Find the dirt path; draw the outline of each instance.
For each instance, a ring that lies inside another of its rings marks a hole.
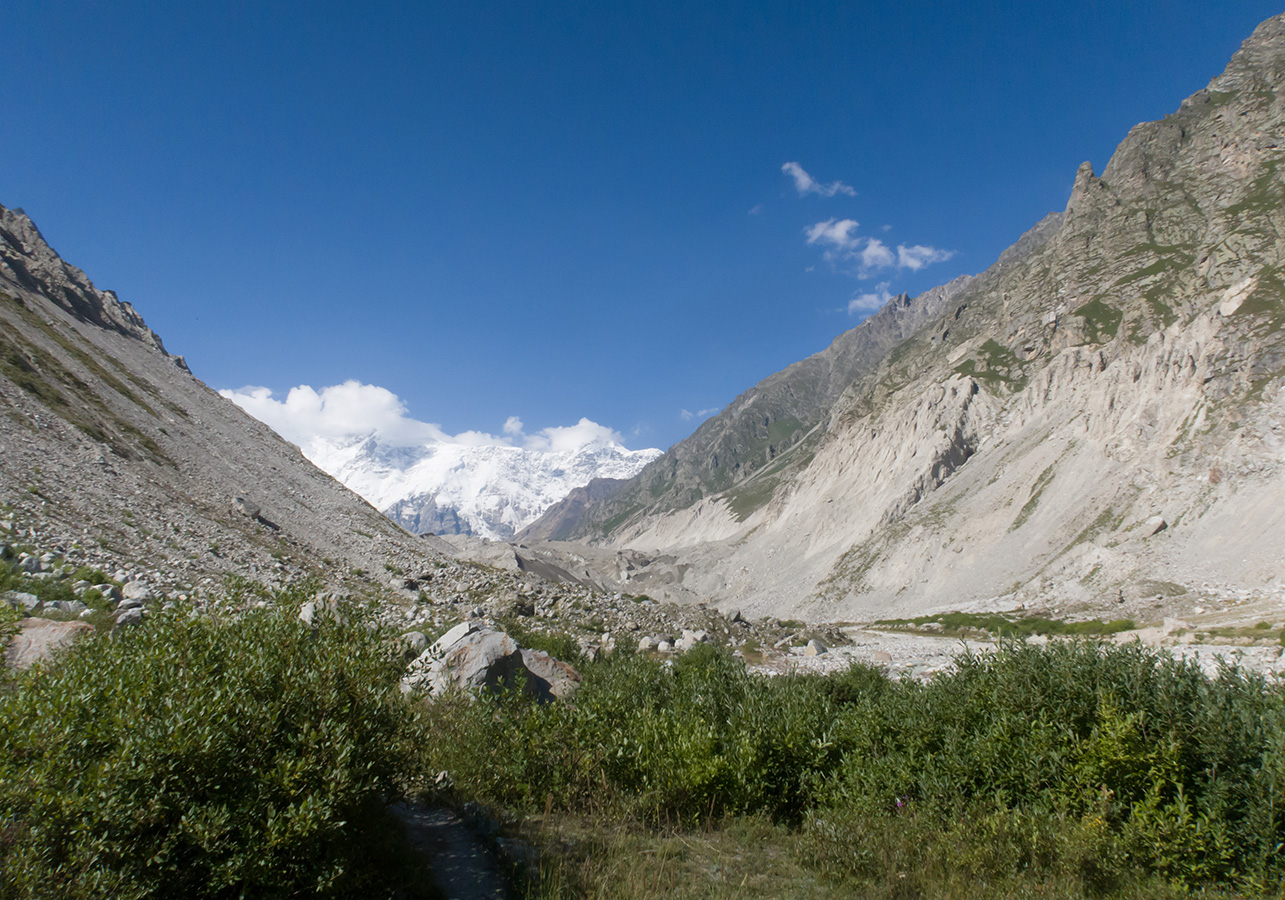
[[[406,825],[411,842],[431,856],[434,881],[446,900],[508,900],[510,894],[499,868],[490,852],[452,810],[416,805],[398,804],[393,811]]]

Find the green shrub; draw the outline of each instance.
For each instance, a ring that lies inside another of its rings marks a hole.
[[[51,666],[40,666],[18,677],[0,702],[0,897],[347,897],[370,891],[388,895],[406,871],[397,858],[398,832],[386,811],[410,762],[411,719],[397,689],[401,663],[394,641],[355,607],[342,610],[348,624],[325,617],[312,629],[296,618],[298,597],[285,595],[280,609],[258,609],[230,618],[165,614],[113,636],[84,639]]]
[[[1248,872],[1282,873],[1278,850],[1285,837],[1285,768],[1281,690],[1258,677],[1229,667],[1215,680],[1204,678],[1198,667],[1136,644],[1117,646],[1084,642],[1058,642],[1045,648],[1009,642],[993,655],[959,657],[956,671],[927,685],[902,683],[881,698],[855,707],[841,722],[838,736],[847,752],[826,804],[831,816],[884,816],[904,805],[944,828],[979,803],[1062,822],[1056,831],[1081,848],[1094,833],[1131,867],[1193,885],[1236,878]],[[1090,885],[1107,877],[1084,875]]]

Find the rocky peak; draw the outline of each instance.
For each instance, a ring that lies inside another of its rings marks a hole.
[[[82,270],[66,262],[52,249],[29,216],[20,208],[9,209],[0,205],[0,277],[23,289],[43,295],[80,320],[106,328],[141,341],[165,353],[161,338],[146,325],[143,319],[129,303],[120,301],[114,292],[97,289]]]

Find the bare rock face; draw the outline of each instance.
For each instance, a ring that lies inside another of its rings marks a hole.
[[[77,638],[94,632],[93,627],[83,621],[61,622],[37,618],[27,618],[20,621],[18,633],[12,639],[5,652],[5,664],[17,669],[26,669],[52,658],[57,651],[71,645]]]
[[[985,271],[914,298],[900,297],[821,353],[763,381],[638,476],[598,497],[580,496],[527,529],[530,539],[570,536],[596,545],[579,556],[599,584],[620,590],[679,600],[699,597],[754,613],[833,619],[911,615],[973,603],[1047,601],[1113,612],[1121,588],[1139,580],[1266,591],[1285,562],[1285,203],[1285,15],[1263,22],[1217,78],[1162,121],[1139,124],[1124,139],[1101,175],[1082,164],[1065,210],[1046,217]],[[625,574],[598,563],[610,551],[648,556]]]

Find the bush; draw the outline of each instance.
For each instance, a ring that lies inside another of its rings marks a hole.
[[[670,664],[643,655],[617,654],[587,666],[573,704],[541,705],[517,692],[482,696],[472,703],[456,698],[438,700],[425,706],[426,728],[439,737],[429,748],[427,768],[449,771],[457,788],[470,798],[530,811],[541,807],[552,794],[559,808],[582,813],[609,809],[653,820],[688,821],[729,813],[764,812],[790,820],[800,818],[822,773],[837,765],[839,747],[826,738],[837,711],[828,680],[754,676],[725,651],[702,645]],[[870,673],[863,671],[844,686],[844,696],[875,687]]]
[[[23,673],[0,699],[0,895],[4,898],[350,896],[369,891],[389,894],[406,872],[397,858],[398,830],[386,810],[410,761],[411,718],[397,688],[402,664],[392,636],[371,627],[360,609],[344,609],[349,625],[330,617],[309,628],[295,616],[299,597],[277,597],[282,607],[253,610],[232,618],[167,614],[114,636],[85,639],[53,665]]]
[[[838,731],[847,752],[820,819],[881,818],[905,807],[946,830],[957,821],[981,821],[977,807],[1035,816],[1053,827],[1063,848],[1058,866],[1074,856],[1099,859],[1111,872],[1080,872],[1086,885],[1101,885],[1127,869],[1151,872],[1191,886],[1235,879],[1251,872],[1280,877],[1279,849],[1285,838],[1285,743],[1285,707],[1279,686],[1229,667],[1215,680],[1204,677],[1197,666],[1136,644],[1116,646],[1081,641],[1055,643],[1045,648],[1008,642],[992,655],[960,657],[956,671],[927,685],[904,683],[880,698],[852,707]],[[1110,847],[1114,858],[1074,849]],[[843,829],[822,829],[817,833],[837,835]]]

